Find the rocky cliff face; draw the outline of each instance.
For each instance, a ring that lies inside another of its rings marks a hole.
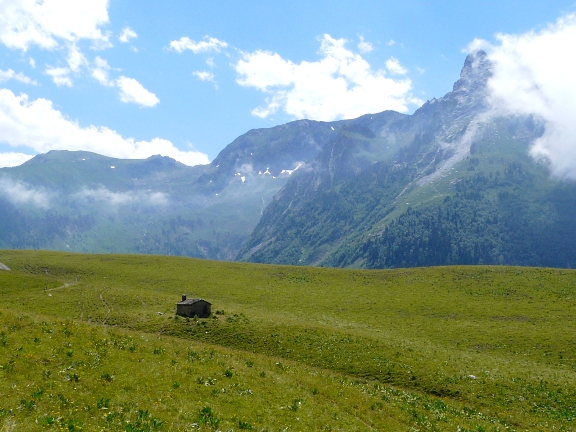
[[[533,118],[498,118],[491,113],[486,100],[487,84],[493,70],[485,52],[479,51],[467,57],[459,79],[451,92],[439,99],[431,99],[411,116],[381,113],[378,123],[373,123],[374,117],[341,130],[308,165],[309,169],[293,177],[269,205],[247,244],[239,255],[239,259],[257,262],[318,265],[384,267],[465,263],[495,263],[576,265],[576,257],[564,241],[563,251],[553,257],[536,243],[545,244],[550,248],[559,238],[542,235],[551,228],[548,222],[564,220],[564,216],[558,207],[559,194],[572,196],[574,189],[550,179],[545,166],[536,164],[528,155],[528,144],[543,133]],[[545,224],[540,217],[542,211],[552,216]],[[524,214],[514,220],[512,208]],[[537,194],[530,189],[533,184],[541,185]],[[518,219],[523,219],[524,230],[518,227]]]

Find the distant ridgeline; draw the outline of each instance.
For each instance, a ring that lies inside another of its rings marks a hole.
[[[491,66],[484,52],[469,55],[452,92],[427,102],[411,116],[389,111],[336,122],[297,121],[268,129],[252,130],[233,141],[209,165],[188,167],[166,157],[155,156],[145,160],[118,160],[86,152],[53,151],[36,157],[19,167],[0,169],[0,248],[32,248],[113,253],[146,253],[189,256],[214,259],[319,266],[383,268],[459,264],[501,264],[576,267],[576,185],[552,178],[546,165],[534,161],[528,151],[532,143],[545,132],[537,118],[489,116],[486,98]]]

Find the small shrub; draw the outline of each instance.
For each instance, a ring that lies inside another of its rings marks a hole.
[[[9,372],[13,371],[15,362],[14,359],[10,359],[7,363],[1,364],[0,365],[0,369],[6,371],[4,372]]]
[[[233,376],[233,372],[229,369],[227,369],[224,374],[227,378],[232,378]]]
[[[216,431],[220,422],[220,421],[210,407],[206,406],[199,411],[198,418],[198,424],[212,427]]]
[[[302,399],[295,399],[292,404],[288,406],[289,409],[294,412],[298,411],[301,408],[302,404]]]
[[[34,409],[36,406],[34,400],[31,400],[27,401],[23,399],[20,403],[23,407],[24,408],[30,410]]]
[[[82,423],[76,420],[71,419],[67,422],[66,426],[67,430],[71,432],[82,430]]]
[[[40,399],[44,393],[44,389],[40,388],[37,389],[37,390],[32,393],[32,397],[36,399]]]
[[[67,398],[63,395],[62,394],[58,394],[57,397],[60,407],[67,407],[70,403]]]
[[[254,428],[249,423],[239,420],[239,421],[238,425],[239,429],[244,430],[251,430]]]
[[[104,417],[107,422],[111,422],[114,421],[115,418],[119,417],[119,414],[114,412],[110,412],[106,414],[105,417]]]
[[[105,380],[103,381],[111,382],[114,378],[114,376],[108,373],[104,373],[101,375],[101,379]]]
[[[97,408],[100,409],[109,409],[110,399],[108,398],[100,398],[96,403]]]
[[[146,432],[159,430],[164,422],[161,420],[152,416],[147,410],[139,410],[138,415],[134,423],[128,423],[125,430],[128,432]]]
[[[67,381],[78,382],[80,377],[79,376],[79,375],[75,373],[75,374],[70,375],[70,374],[65,375],[64,378]]]

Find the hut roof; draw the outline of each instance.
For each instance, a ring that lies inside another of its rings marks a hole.
[[[201,301],[207,303],[211,305],[212,304],[202,299],[186,299],[188,300],[184,300],[177,303],[178,304],[182,305],[193,304]]]

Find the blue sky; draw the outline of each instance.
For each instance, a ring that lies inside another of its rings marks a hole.
[[[168,2],[109,0],[0,0],[0,166],[18,165],[33,155],[54,149],[87,150],[116,157],[141,158],[156,154],[168,155],[190,165],[209,162],[236,137],[253,128],[269,127],[299,118],[332,120],[391,109],[411,113],[424,101],[448,93],[457,79],[469,46],[492,48],[496,56],[505,42],[539,34],[576,10],[573,1],[433,1],[429,0],[377,1],[205,1],[173,0]],[[507,34],[508,40],[496,37],[497,33]],[[573,55],[559,50],[558,56]]]

